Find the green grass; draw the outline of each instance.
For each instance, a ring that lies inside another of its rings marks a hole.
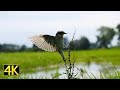
[[[117,48],[113,49],[104,49],[94,50],[80,51],[76,51],[72,52],[74,53],[74,56],[78,62],[92,62],[101,63],[110,62],[115,65],[120,65],[120,49],[115,49]]]
[[[24,70],[29,70],[29,69],[31,70],[37,67],[47,67],[47,66],[56,64],[61,61],[61,58],[59,54],[55,52],[52,53],[48,52],[24,52],[20,53],[19,52],[15,53],[0,53],[0,70],[4,69],[3,68],[3,64],[19,64],[21,69]]]
[[[15,53],[0,53],[0,76],[1,76],[0,78],[5,76],[2,76],[3,72],[3,65],[6,64],[19,64],[20,66],[20,73],[30,72],[35,71],[36,68],[39,67],[49,67],[51,65],[56,65],[60,63],[65,63],[62,60],[61,56],[57,53],[59,52],[51,52],[53,53],[49,52],[17,52]],[[120,65],[120,48],[114,48],[112,49],[105,49],[91,50],[81,51],[83,50],[79,51],[72,51],[71,54],[71,61],[72,59],[72,58],[76,59],[76,63],[81,62],[87,62],[85,63],[91,62],[102,63],[106,63],[110,62],[115,65]],[[68,53],[66,52],[65,51],[65,55],[66,59],[68,57]]]

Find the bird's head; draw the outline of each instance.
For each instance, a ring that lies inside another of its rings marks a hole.
[[[63,36],[64,34],[68,34],[63,31],[58,31],[56,34],[56,36]]]

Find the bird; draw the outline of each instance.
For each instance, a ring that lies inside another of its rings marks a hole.
[[[61,30],[57,32],[55,36],[47,35],[49,34],[43,35],[39,34],[41,35],[35,35],[30,37],[30,39],[34,45],[41,49],[45,51],[52,52],[58,51],[65,63],[65,61],[66,61],[63,53],[64,43],[64,39],[63,38],[64,34],[68,34]]]

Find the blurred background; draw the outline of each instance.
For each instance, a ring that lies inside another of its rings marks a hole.
[[[59,71],[55,71],[55,74],[52,74],[52,79],[56,74],[57,76],[62,75],[58,73],[63,73],[63,72],[65,68],[61,68],[61,61],[63,65],[63,63],[61,58],[58,53],[54,52],[53,53],[45,52],[34,45],[32,43],[28,38],[34,35],[39,35],[48,34],[54,36],[55,36],[56,32],[60,30],[62,30],[67,33],[64,37],[64,42],[67,47],[71,41],[73,37],[74,31],[75,33],[73,43],[72,53],[75,54],[70,58],[74,57],[75,58],[77,62],[76,63],[82,68],[84,63],[87,70],[90,71],[94,71],[91,73],[95,74],[96,72],[100,72],[99,69],[102,65],[107,63],[108,64],[103,66],[108,66],[107,68],[111,69],[110,63],[115,64],[113,65],[118,65],[118,69],[120,69],[120,52],[119,54],[120,48],[120,11],[0,11],[0,78],[11,78],[10,76],[8,77],[3,76],[2,69],[3,64],[20,64],[21,68],[21,74],[23,74],[33,72],[38,72],[36,73],[32,73],[34,74],[32,78],[43,78],[43,76],[48,75],[50,76],[52,71],[46,74],[42,74],[51,67],[52,67],[51,69],[53,69],[52,65],[57,65],[54,68],[56,70],[55,68],[60,68]],[[65,57],[68,58],[67,49],[68,48],[64,47],[65,51]],[[108,77],[111,78],[117,78],[116,77]],[[29,78],[28,75],[27,78]],[[14,78],[16,77],[11,77]],[[27,77],[22,77],[25,78]]]
[[[5,52],[6,50],[7,52],[7,47],[18,50],[24,49],[24,50],[33,46],[29,39],[28,38],[34,35],[44,34],[55,35],[57,31],[62,30],[68,33],[65,37],[66,43],[70,41],[73,36],[73,34],[76,28],[75,39],[75,44],[77,44],[76,42],[78,39],[81,43],[82,42],[81,40],[85,41],[86,38],[89,42],[90,46],[89,48],[93,48],[94,44],[98,43],[97,44],[97,47],[102,47],[102,46],[106,47],[117,46],[119,42],[119,38],[120,28],[119,26],[120,22],[120,12],[118,11],[1,11],[0,14],[0,51],[4,51],[5,48],[6,48]],[[102,42],[103,43],[107,44],[101,46]],[[76,47],[76,49],[81,49],[78,47]],[[74,45],[77,46],[79,45]]]

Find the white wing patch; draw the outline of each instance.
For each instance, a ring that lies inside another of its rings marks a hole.
[[[30,39],[34,45],[35,44],[38,48],[45,50],[46,51],[50,51],[51,52],[56,51],[56,48],[52,45],[49,44],[51,43],[46,42],[43,36],[42,38],[42,35],[37,35],[39,36],[36,35],[32,37],[30,37]]]

